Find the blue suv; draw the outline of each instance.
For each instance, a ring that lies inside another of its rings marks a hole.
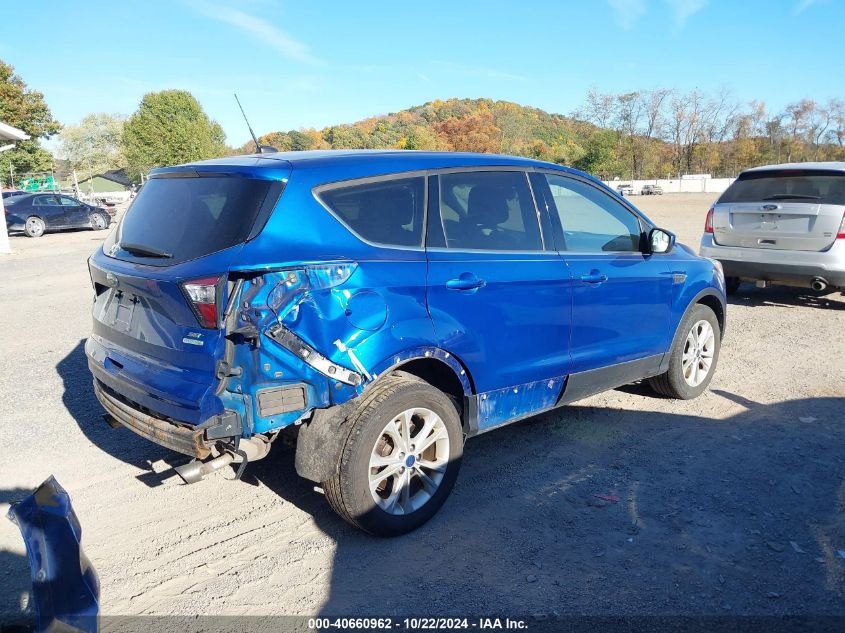
[[[319,151],[241,156],[154,170],[125,217],[88,264],[94,289],[93,331],[85,346],[95,390],[112,426],[125,426],[159,444],[196,458],[176,470],[189,483],[230,464],[239,469],[266,456],[274,439],[282,432],[296,434],[296,472],[321,486],[331,506],[347,521],[373,534],[396,536],[426,522],[445,501],[457,477],[466,438],[642,378],[662,395],[687,399],[701,394],[713,375],[725,326],[725,285],[720,265],[676,243],[673,234],[657,228],[626,200],[586,174],[554,164],[497,155],[392,151]]]

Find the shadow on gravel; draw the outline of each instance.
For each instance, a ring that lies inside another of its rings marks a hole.
[[[31,581],[28,559],[26,555],[0,549],[0,574],[2,574],[2,585],[3,589],[0,593],[0,624],[24,623],[29,621],[30,614],[26,607],[30,601]]]
[[[746,409],[725,421],[694,415],[569,406],[473,439],[467,444],[457,485],[442,510],[419,531],[394,539],[372,538],[345,524],[294,470],[293,451],[279,441],[267,459],[248,465],[243,482],[220,482],[249,496],[251,486],[264,485],[308,514],[335,545],[329,595],[320,612],[325,615],[602,614],[692,614],[845,615],[845,452],[844,397],[816,398],[765,405],[725,392],[714,392]],[[64,382],[63,402],[90,441],[111,455],[137,467],[178,456],[126,431],[111,430],[102,420],[81,343],[56,367]],[[0,569],[21,568],[11,578],[26,577],[26,563],[0,552]],[[797,302],[799,293],[788,289],[774,296]],[[150,486],[163,477],[150,473]],[[291,531],[292,542],[306,537]],[[238,512],[236,505],[220,512]]]
[[[246,480],[263,484],[310,515],[336,545],[329,596],[321,610],[323,615],[577,614],[812,614],[845,614],[845,519],[842,512],[845,501],[845,428],[840,424],[845,398],[804,399],[766,407],[725,392],[724,396],[749,409],[727,420],[662,413],[651,413],[573,406],[476,438],[467,444],[458,484],[441,512],[420,530],[396,539],[376,539],[344,524],[307,482],[295,476],[292,450],[275,448],[269,458],[248,467]]]
[[[22,607],[28,603],[31,586],[31,580],[28,560],[26,555],[6,550],[0,548],[0,585],[3,589],[0,593],[0,623],[12,622],[26,620],[28,616],[27,612],[22,611]],[[32,493],[32,489],[16,488],[0,488],[0,504],[11,504],[20,500]],[[7,521],[4,511],[0,516],[0,520]],[[24,545],[21,539],[21,548]]]
[[[742,284],[736,294],[728,298],[730,304],[752,307],[778,306],[783,307],[806,307],[833,310],[845,310],[845,302],[841,293],[837,290],[829,290],[822,292],[818,292],[808,289],[783,286],[773,286],[769,288],[761,289],[749,284]],[[727,326],[730,327],[730,319]]]
[[[56,365],[56,370],[63,382],[62,402],[85,436],[96,446],[110,455],[128,464],[151,471],[150,464],[160,459],[177,460],[173,463],[183,463],[174,458],[175,453],[122,429],[112,429],[103,419],[104,412],[93,391],[93,379],[88,367],[84,347],[85,340],[81,340],[66,357]],[[144,474],[138,478],[150,485],[158,485],[154,478],[147,482]]]

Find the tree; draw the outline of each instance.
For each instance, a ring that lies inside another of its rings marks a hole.
[[[586,144],[586,153],[573,164],[578,169],[594,174],[607,179],[617,172],[619,168],[616,149],[617,141],[617,134],[611,130],[599,130],[594,133]]]
[[[588,92],[586,98],[586,102],[579,111],[575,112],[575,116],[590,122],[601,128],[609,128],[616,115],[617,98],[616,95],[598,92],[595,88],[591,88]]]
[[[623,136],[627,154],[630,161],[630,167],[629,172],[632,178],[639,178],[641,169],[642,140],[641,135],[641,120],[644,114],[645,106],[643,96],[639,91],[617,95],[616,100],[616,118],[614,122],[618,132]]]
[[[324,131],[324,137],[330,145],[332,149],[365,149],[370,147],[369,139],[369,135],[360,127],[356,125],[339,125],[328,128]]]
[[[676,173],[692,173],[692,163],[696,148],[702,139],[704,119],[703,113],[706,106],[704,96],[699,90],[695,90],[686,94],[674,94],[671,100],[669,118],[669,128],[671,140],[673,147],[673,168]]]
[[[434,125],[436,131],[446,144],[450,150],[457,151],[492,153],[500,151],[502,143],[502,132],[494,123],[492,114],[487,110],[481,110],[471,115],[461,118],[453,117]]]
[[[15,149],[0,153],[0,177],[8,181],[11,163],[16,173],[32,171],[42,171],[50,169],[53,157],[39,145],[38,139],[46,139],[60,131],[61,126],[53,117],[41,92],[30,90],[20,76],[15,73],[13,67],[0,60],[0,121],[24,131],[32,139],[17,143]]]
[[[109,169],[126,168],[126,161],[121,144],[125,118],[117,114],[95,113],[85,116],[76,126],[65,126],[60,135],[59,155],[67,159],[75,169],[81,170],[86,177]]]
[[[845,146],[845,101],[838,99],[831,99],[827,104],[832,116],[833,128],[829,134],[831,138],[840,148]]]
[[[123,129],[122,144],[130,177],[137,178],[152,168],[212,158],[227,154],[224,132],[219,124],[208,118],[196,98],[189,92],[181,90],[167,90],[145,94],[138,109],[126,122]]]

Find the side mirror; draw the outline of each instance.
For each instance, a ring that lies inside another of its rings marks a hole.
[[[649,247],[650,253],[654,254],[667,253],[671,251],[675,245],[676,237],[673,233],[659,228],[655,228],[650,231],[649,236]]]

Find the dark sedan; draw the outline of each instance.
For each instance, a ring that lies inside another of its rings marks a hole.
[[[89,205],[67,195],[48,193],[37,193],[12,197],[5,200],[6,222],[8,231],[22,231],[30,237],[38,237],[49,231],[82,228],[91,228],[95,230],[107,229],[111,223],[111,215],[103,208]]]

